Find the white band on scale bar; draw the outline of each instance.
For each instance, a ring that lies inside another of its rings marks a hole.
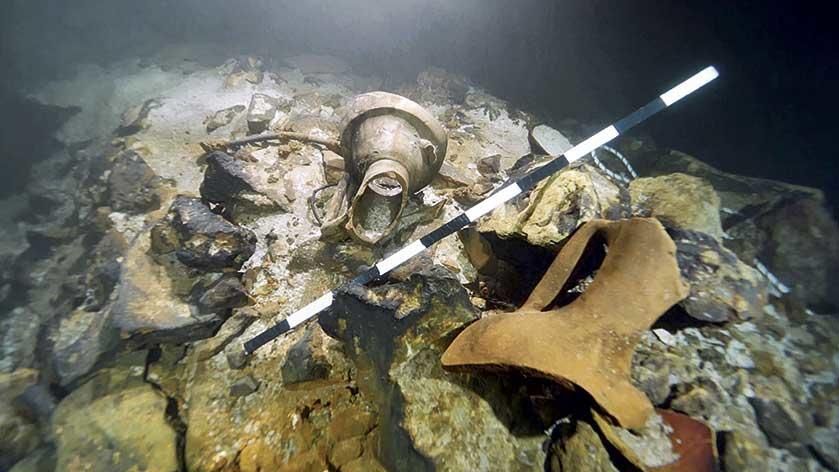
[[[563,155],[521,177],[517,182],[510,183],[452,220],[420,239],[411,243],[380,262],[363,274],[355,278],[352,282],[364,284],[391,271],[437,242],[497,208],[550,175],[614,139],[631,128],[697,90],[719,76],[715,67],[709,66],[661,95],[649,103],[573,147]],[[273,339],[312,318],[332,304],[334,292],[328,292],[280,322],[245,343],[246,352],[251,353]]]

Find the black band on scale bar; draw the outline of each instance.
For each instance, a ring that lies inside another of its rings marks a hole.
[[[709,66],[656,98],[644,106],[585,140],[542,166],[533,170],[516,181],[500,188],[487,198],[418,240],[404,247],[352,280],[351,283],[366,284],[384,275],[434,244],[480,218],[523,192],[531,189],[539,182],[612,140],[715,79],[719,75],[714,67]],[[333,292],[329,292],[243,344],[245,351],[249,354],[286,332],[314,317],[332,304]]]

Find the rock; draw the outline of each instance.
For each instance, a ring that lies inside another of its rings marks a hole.
[[[784,285],[789,287],[793,295],[820,312],[832,312],[839,306],[839,291],[834,290],[834,281],[839,279],[839,226],[821,202],[814,199],[801,199],[784,202],[741,221],[730,228],[729,232],[734,239],[729,245],[746,261],[760,260]]]
[[[149,126],[148,116],[151,111],[163,105],[160,100],[153,98],[146,100],[143,104],[131,108],[125,111],[121,116],[121,123],[116,132],[117,136],[128,136],[139,132],[145,129]]]
[[[531,145],[531,149],[533,153],[537,154],[541,153],[553,156],[558,156],[562,154],[573,147],[569,140],[560,132],[546,125],[542,124],[533,128],[529,135],[529,140]]]
[[[363,443],[361,437],[353,437],[337,443],[333,445],[329,453],[329,463],[333,466],[344,470],[343,466],[348,463],[360,457],[363,452]]]
[[[435,67],[431,67],[419,73],[416,80],[417,88],[414,98],[424,102],[443,103],[448,104],[452,103],[461,105],[465,103],[469,88],[468,82],[464,77],[450,73],[442,69]]]
[[[675,246],[658,220],[634,218],[617,222],[597,220],[587,223],[565,244],[544,276],[520,309],[512,313],[500,313],[487,316],[465,328],[448,347],[441,360],[444,367],[457,370],[506,368],[538,373],[563,385],[570,382],[588,392],[597,403],[625,429],[643,428],[654,408],[645,395],[629,382],[631,361],[636,344],[662,314],[685,297],[688,292],[680,277],[674,253]],[[574,272],[593,237],[607,246],[605,258],[593,280],[582,296],[561,307],[552,306]],[[614,310],[615,300],[626,300],[619,311]],[[557,362],[557,359],[574,359],[574,362]],[[526,342],[530,348],[521,349]]]
[[[514,418],[527,422],[534,419],[520,412],[521,398],[512,399],[500,380],[489,377],[480,379],[480,388],[470,378],[441,370],[439,357],[451,337],[477,316],[461,285],[439,267],[410,275],[406,281],[368,289],[352,285],[336,294],[331,312],[322,314],[319,320],[327,334],[345,341],[345,347],[360,365],[370,365],[374,371],[358,380],[359,391],[379,399],[379,410],[386,412],[379,427],[381,431],[377,457],[387,470],[427,470],[434,467],[455,470],[484,470],[493,467],[503,470],[534,470],[544,463],[540,435],[514,434],[501,418]]]
[[[42,321],[38,313],[18,306],[0,318],[0,372],[11,372],[17,369],[29,367],[34,365],[38,335],[41,329]]]
[[[159,192],[160,180],[139,154],[131,150],[121,152],[115,157],[108,178],[109,202],[113,210],[134,214],[143,213],[159,208],[161,202]]]
[[[115,300],[110,308],[110,325],[119,331],[121,340],[135,346],[164,343],[178,344],[209,337],[222,322],[226,313],[203,314],[194,309],[180,294],[179,284],[192,285],[185,275],[176,275],[174,269],[157,263],[148,255],[151,244],[148,235],[141,235],[124,255],[119,284],[115,291]],[[217,244],[225,244],[224,238],[213,242],[202,240],[196,245],[204,245],[203,249],[195,249],[185,260],[192,262],[197,260],[204,261],[235,260],[236,251],[230,249],[231,244],[219,250]],[[183,223],[184,227],[194,229],[199,224],[203,229],[212,228],[215,223],[202,223],[200,219],[208,217],[191,213],[180,213],[178,223]],[[230,238],[230,232],[216,227],[216,237],[210,232],[195,236],[185,243],[190,244],[202,237]],[[203,255],[202,250],[211,253],[215,250],[220,251],[210,255]],[[226,256],[218,253],[229,250]],[[222,218],[209,214],[215,218]]]
[[[257,93],[252,96],[247,113],[247,123],[249,134],[257,134],[267,131],[276,115],[279,104],[278,99],[261,93]]]
[[[768,297],[768,286],[766,281],[758,271],[740,261],[735,254],[723,247],[719,241],[703,233],[691,231],[669,230],[670,234],[676,244],[679,267],[683,278],[690,287],[690,295],[680,303],[690,316],[704,321],[719,322],[735,319],[750,319],[760,315]]]
[[[230,389],[230,395],[236,397],[245,396],[249,395],[254,392],[259,388],[259,382],[255,380],[250,376],[248,375],[234,382]]]
[[[242,284],[237,274],[232,273],[228,273],[223,275],[200,295],[196,304],[200,313],[207,314],[221,312],[232,308],[236,308],[244,306],[248,304],[250,299],[245,288]]]
[[[604,439],[610,443],[620,454],[624,458],[640,470],[648,470],[670,465],[680,458],[670,437],[670,433],[674,433],[673,428],[669,427],[663,410],[659,410],[650,416],[643,427],[633,431],[627,430],[614,425],[592,408],[592,417]]]
[[[243,105],[236,105],[217,111],[208,117],[204,122],[207,133],[211,133],[217,129],[226,126],[232,122],[237,115],[243,112],[247,108]]]
[[[748,400],[753,406],[759,426],[766,436],[772,446],[782,448],[789,446],[792,443],[801,440],[804,435],[804,428],[797,414],[786,405],[779,400],[768,398],[753,397]]]
[[[501,154],[495,154],[490,156],[484,157],[479,160],[477,166],[478,171],[485,176],[490,177],[497,176],[501,169]]]
[[[710,235],[719,240],[723,235],[720,219],[720,200],[713,187],[702,179],[681,173],[675,173],[656,177],[634,179],[629,186],[633,214],[637,216],[655,217],[663,222],[666,226],[684,230],[698,231]]]
[[[52,433],[55,438],[57,450],[56,471],[86,470],[95,471],[114,471],[147,470],[178,471],[177,435],[166,419],[167,399],[139,378],[115,369],[105,369],[61,401],[52,420]]]
[[[573,425],[569,424],[558,426],[563,429],[561,438],[551,446],[552,455],[550,461],[550,472],[574,472],[579,471],[614,472],[618,470],[610,460],[609,453],[595,430],[589,424],[582,422],[577,422]]]
[[[293,384],[327,378],[332,368],[325,356],[320,353],[322,341],[312,327],[306,329],[304,336],[289,349],[284,363],[281,370],[283,381],[287,384]]]
[[[173,253],[180,262],[190,267],[207,271],[222,271],[226,269],[238,269],[253,254],[256,244],[256,237],[250,230],[234,225],[212,211],[198,199],[181,195],[174,200],[166,217],[152,228],[152,250],[158,254]]]
[[[342,178],[346,171],[345,168],[345,161],[343,157],[329,150],[324,150],[322,151],[324,171],[324,176],[327,183],[331,184],[335,184]]]
[[[56,464],[55,452],[53,448],[49,446],[44,446],[37,449],[15,464],[9,471],[12,472],[34,472],[51,471],[55,470]]]
[[[763,472],[767,470],[769,462],[768,458],[769,452],[766,447],[760,444],[758,440],[745,433],[738,431],[723,432],[723,440],[724,448],[722,456],[722,460],[725,470],[749,472]]]
[[[220,352],[233,340],[244,332],[244,330],[258,318],[257,313],[248,307],[243,309],[235,310],[232,316],[225,321],[213,337],[205,340],[199,341],[194,344],[198,361],[204,361],[213,357]]]
[[[229,368],[236,370],[243,369],[247,364],[250,358],[248,354],[245,351],[242,343],[234,342],[224,347],[225,355]]]
[[[817,428],[811,436],[812,439],[811,446],[814,452],[821,462],[826,464],[833,470],[839,470],[839,449],[836,445],[836,440],[839,436],[835,430],[831,430],[827,428]]]
[[[474,185],[477,181],[477,176],[472,175],[471,171],[463,169],[448,163],[444,161],[437,175],[434,179],[434,186],[438,188],[456,188]]]
[[[30,369],[19,369],[9,373],[0,373],[0,426],[0,469],[7,470],[18,461],[35,449],[41,442],[41,435],[37,422],[18,407],[17,400],[29,388],[36,384],[38,375],[37,371]]]
[[[556,249],[582,224],[594,218],[617,219],[628,216],[628,194],[592,167],[585,165],[581,165],[566,170],[549,178],[531,191],[526,206],[517,198],[494,211],[488,218],[479,221],[478,232],[485,233],[492,232],[503,238],[520,237],[533,245]]]
[[[225,216],[237,221],[248,215],[261,215],[269,213],[284,212],[289,210],[290,202],[284,187],[271,182],[271,175],[258,167],[251,165],[222,152],[216,151],[207,157],[207,166],[204,177],[200,187],[201,196],[206,200],[213,203],[222,205]]]

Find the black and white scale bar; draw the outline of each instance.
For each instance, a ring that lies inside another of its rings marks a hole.
[[[575,146],[563,154],[497,191],[487,198],[418,240],[411,243],[378,263],[369,270],[353,279],[350,283],[365,284],[389,272],[434,244],[487,214],[523,192],[533,188],[537,183],[617,137],[623,133],[717,78],[718,73],[714,67],[709,66],[661,95],[646,105]],[[333,292],[328,292],[277,324],[244,343],[245,351],[249,354],[284,333],[305,322],[330,306],[333,300]]]

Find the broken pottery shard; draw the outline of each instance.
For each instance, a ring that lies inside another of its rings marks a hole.
[[[243,105],[236,105],[218,111],[207,117],[204,123],[206,128],[207,133],[211,133],[217,129],[225,126],[231,123],[238,114],[244,111],[246,107]]]
[[[276,98],[264,94],[258,93],[253,95],[247,113],[247,121],[248,129],[251,134],[256,134],[264,132],[268,129],[277,112],[277,109],[279,104]]]
[[[750,319],[759,315],[767,301],[768,293],[768,284],[759,272],[740,261],[736,255],[722,246],[718,240],[706,234],[693,231],[670,230],[669,232],[677,247],[677,258],[683,279],[690,287],[690,295],[680,303],[689,315],[700,320],[712,322],[722,322],[731,319]]]
[[[242,216],[250,214],[259,214],[286,211],[289,205],[285,190],[282,185],[270,183],[271,175],[256,167],[217,150],[207,157],[207,166],[204,177],[200,187],[201,196],[207,201],[223,205],[225,215],[236,221]]]
[[[159,254],[174,253],[178,260],[187,266],[208,271],[222,271],[226,269],[238,269],[253,254],[256,244],[256,237],[250,230],[234,225],[212,211],[197,198],[178,196],[172,204],[166,217],[154,226],[151,234],[153,251]]]
[[[531,147],[533,153],[542,153],[557,157],[573,147],[569,140],[560,132],[546,125],[542,124],[534,127],[529,136]]]
[[[114,159],[108,179],[109,203],[113,210],[130,213],[142,213],[159,208],[160,204],[160,197],[157,190],[160,184],[160,179],[136,151],[127,150],[117,155]]]
[[[566,244],[521,309],[514,313],[492,315],[484,318],[465,329],[453,342],[442,357],[443,365],[450,368],[486,367],[501,366],[535,372],[562,382],[571,382],[586,390],[603,409],[626,428],[643,427],[654,408],[647,397],[629,382],[630,366],[634,348],[641,336],[666,310],[685,297],[688,291],[681,279],[675,256],[675,245],[657,220],[636,218],[614,222],[595,220],[584,225]],[[569,278],[590,240],[596,236],[603,237],[608,248],[607,254],[592,283],[581,296],[568,305],[545,312]]]
[[[681,173],[674,173],[655,177],[634,179],[629,186],[633,212],[635,216],[655,217],[668,226],[683,230],[692,230],[702,232],[721,240],[723,233],[720,220],[720,199],[713,187],[703,179]]]
[[[652,470],[658,472],[711,472],[719,470],[715,432],[703,422],[686,415],[666,410],[656,410],[671,429],[670,438],[671,443],[679,458],[672,463]]]

